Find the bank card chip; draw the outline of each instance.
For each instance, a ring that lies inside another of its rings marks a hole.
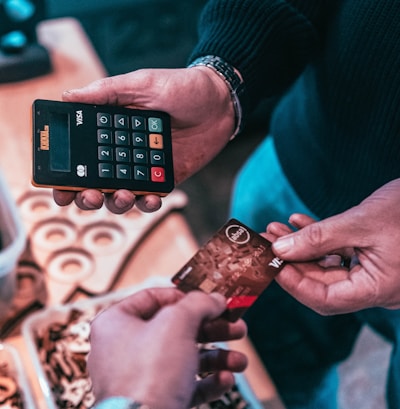
[[[236,219],[231,219],[218,230],[204,246],[173,276],[172,281],[181,291],[186,292],[200,290],[206,293],[219,292],[227,298],[227,308],[224,317],[233,322],[240,318],[249,307],[255,302],[258,297],[267,287],[283,267],[284,262],[273,254],[269,241]]]

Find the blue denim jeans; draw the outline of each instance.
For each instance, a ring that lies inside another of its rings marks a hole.
[[[277,284],[272,283],[247,313],[245,319],[248,325],[250,338],[272,378],[287,409],[336,409],[338,384],[337,365],[349,356],[362,326],[367,324],[394,344],[388,376],[387,396],[388,409],[400,409],[400,353],[396,347],[400,336],[400,311],[391,311],[377,308],[361,311],[357,313],[324,317],[303,306],[281,289]],[[267,137],[246,163],[239,173],[235,183],[231,206],[231,215],[255,230],[260,232],[264,231],[267,224],[272,221],[280,221],[286,223],[292,212],[302,212],[316,218],[302,202],[284,175],[276,155],[272,137]]]

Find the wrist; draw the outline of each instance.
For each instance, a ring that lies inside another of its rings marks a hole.
[[[244,92],[244,83],[239,71],[220,57],[211,55],[207,55],[196,59],[188,65],[188,68],[193,67],[205,66],[211,69],[223,79],[229,91],[231,101],[233,105],[235,120],[235,128],[230,140],[232,140],[243,128],[243,116],[240,98]]]
[[[94,409],[152,409],[147,405],[140,403],[142,402],[135,401],[125,397],[116,396],[112,397],[106,398],[95,405]]]

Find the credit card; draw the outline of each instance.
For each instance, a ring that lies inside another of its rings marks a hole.
[[[231,219],[215,233],[181,269],[172,277],[172,281],[181,291],[185,292],[200,290],[206,293],[217,292],[227,297],[227,309],[223,316],[233,322],[240,318],[272,281],[283,267],[285,262],[273,254],[269,241],[236,219]]]

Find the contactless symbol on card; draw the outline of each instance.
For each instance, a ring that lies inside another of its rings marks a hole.
[[[250,307],[283,267],[284,262],[273,254],[270,242],[237,220],[232,218],[220,229],[214,235],[180,270],[171,280],[182,292],[188,292],[194,290],[200,290],[207,293],[218,292],[227,297],[227,310],[225,316],[230,321],[236,321]]]

